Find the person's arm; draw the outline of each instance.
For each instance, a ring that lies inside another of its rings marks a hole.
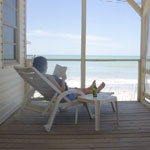
[[[65,91],[65,81],[66,80],[62,79],[62,85],[60,86],[57,82],[54,77],[50,76],[48,78],[60,91],[63,92]]]
[[[65,81],[66,80],[62,79],[61,87],[63,90],[64,92],[66,88]]]
[[[62,81],[61,86],[64,90],[65,92],[66,86],[65,81],[67,78],[66,74],[65,76],[62,77]]]

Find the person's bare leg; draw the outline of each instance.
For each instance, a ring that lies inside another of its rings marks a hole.
[[[102,82],[97,89],[97,93],[98,93],[105,87],[105,83],[103,82]]]
[[[92,83],[87,89],[93,89],[93,86],[96,81],[95,79]]]
[[[94,80],[91,86],[87,88],[75,88],[81,91],[85,94],[92,94],[93,92],[93,85],[95,81],[96,80]],[[103,82],[102,82],[97,89],[97,93],[98,93],[105,87],[105,83]],[[78,96],[78,95],[77,94],[77,96]]]

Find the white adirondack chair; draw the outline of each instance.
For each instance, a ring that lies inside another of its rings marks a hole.
[[[46,112],[50,112],[50,115],[48,121],[46,125],[44,125],[45,130],[48,132],[50,131],[58,108],[62,108],[74,106],[77,106],[76,108],[75,119],[75,123],[77,123],[78,112],[78,105],[83,104],[86,108],[91,119],[92,119],[92,115],[87,103],[82,103],[77,100],[78,99],[71,101],[65,96],[69,95],[67,94],[76,93],[80,95],[85,95],[79,90],[70,90],[63,92],[62,92],[49,80],[42,74],[36,69],[33,67],[24,67],[14,66],[14,68],[18,73],[24,80],[26,82],[30,85],[30,89],[29,90],[26,94],[22,105],[19,111],[20,112],[25,108],[45,114]],[[47,100],[48,102],[49,103],[45,106],[41,106],[36,104],[35,101],[38,100],[36,101],[43,100]],[[35,91],[38,91],[43,97],[38,98],[33,97],[33,95]],[[34,100],[34,104],[33,102]]]

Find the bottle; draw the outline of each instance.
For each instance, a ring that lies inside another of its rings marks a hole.
[[[94,82],[93,89],[93,97],[97,97],[97,91],[96,82]]]

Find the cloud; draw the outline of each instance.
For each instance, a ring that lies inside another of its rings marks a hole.
[[[95,35],[87,35],[87,41],[111,41],[112,39],[111,38],[103,37]]]
[[[81,35],[79,34],[63,33],[53,33],[48,31],[40,30],[34,30],[32,31],[27,33],[28,36],[41,37],[46,37],[44,38],[51,37],[55,37],[59,38],[68,39],[81,40]],[[106,37],[105,37],[94,35],[87,35],[87,41],[110,41],[113,39]]]
[[[37,37],[35,36],[40,37],[46,37],[51,35],[52,33],[44,31],[45,30],[34,30],[27,33],[28,36],[34,36]]]
[[[64,33],[61,33],[53,35],[59,38],[71,39],[75,39],[80,40],[81,38],[82,37],[78,34],[72,34]]]
[[[34,39],[39,38],[45,39],[52,38],[57,38],[69,40],[73,40],[74,43],[82,41],[81,40],[81,35],[79,34],[63,33],[56,33],[48,31],[40,30],[34,30],[32,31],[27,33],[30,38],[31,35]],[[116,44],[110,37],[104,37],[96,35],[87,35],[86,38],[86,42],[88,46],[96,47],[99,48],[97,47],[110,48],[121,48],[121,45]]]
[[[99,46],[107,48],[122,48],[117,44],[109,42],[87,42],[88,45],[97,46]]]

